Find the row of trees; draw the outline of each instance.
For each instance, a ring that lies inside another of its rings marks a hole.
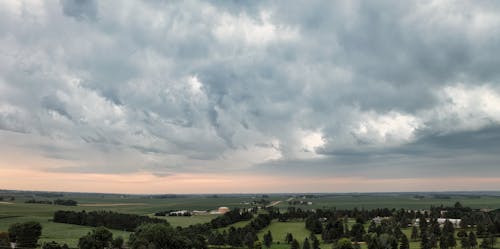
[[[246,221],[252,219],[253,215],[249,212],[238,209],[234,209],[228,212],[227,212],[221,216],[215,218],[210,221],[212,228],[216,229],[217,228],[225,227],[231,224],[242,221]]]
[[[71,206],[75,206],[78,204],[77,201],[68,199],[68,200],[61,199],[51,200],[39,200],[31,199],[26,201],[25,202],[25,203],[32,204],[39,204],[58,205]]]
[[[72,224],[90,226],[96,227],[103,226],[108,228],[129,231],[133,231],[140,225],[146,223],[167,223],[167,221],[163,219],[153,218],[131,214],[126,214],[109,211],[95,211],[89,212],[83,211],[79,212],[75,211],[57,211],[54,213],[53,222]]]
[[[208,236],[208,243],[212,245],[229,245],[234,247],[238,247],[245,246],[249,248],[253,248],[257,239],[258,241],[257,233],[261,230],[268,226],[271,222],[273,218],[273,214],[260,214],[248,224],[241,228],[230,227],[227,231],[220,232],[215,230]]]

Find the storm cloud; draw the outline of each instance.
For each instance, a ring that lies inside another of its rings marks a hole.
[[[110,173],[149,172],[156,175],[170,175],[180,173],[237,173],[385,178],[452,176],[499,176],[500,128],[500,3],[493,1],[460,2],[442,1],[289,1],[285,3],[253,1],[246,3],[224,1],[85,1],[10,2],[1,3],[0,15],[0,151],[16,150],[29,155],[35,154],[54,161],[51,166],[40,166],[42,170],[55,172]]]

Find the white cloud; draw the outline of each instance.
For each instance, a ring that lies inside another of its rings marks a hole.
[[[5,2],[0,10],[0,129],[30,133],[34,139],[24,139],[30,148],[53,146],[47,156],[71,155],[71,169],[108,172],[148,170],[163,173],[179,171],[212,171],[249,168],[253,165],[272,161],[333,159],[329,152],[354,150],[359,154],[388,150],[416,142],[427,134],[469,132],[500,124],[499,59],[493,51],[499,51],[498,8],[495,4],[458,4],[446,1],[415,2],[407,4],[392,2],[305,3],[295,2],[284,4],[257,2],[238,4],[226,2],[92,2],[88,7],[55,2],[17,2]]]
[[[298,34],[296,30],[290,27],[273,24],[271,18],[272,13],[262,10],[256,18],[249,17],[246,13],[241,13],[237,15],[233,15],[225,12],[221,14],[217,24],[213,31],[214,34],[217,39],[224,43],[243,42],[250,45],[265,45],[274,41],[282,41],[291,40],[297,38]]]
[[[449,133],[463,131],[471,131],[478,130],[485,127],[500,124],[500,93],[487,85],[469,86],[462,84],[455,84],[444,87],[438,94],[439,102],[437,107],[422,114],[427,120],[434,130],[445,133]]]

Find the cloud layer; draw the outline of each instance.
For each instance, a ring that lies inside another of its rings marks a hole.
[[[397,1],[300,1],[284,4],[255,1],[247,3],[196,1],[160,2],[73,1],[15,1],[0,3],[0,149],[25,159],[9,156],[1,159],[3,168],[28,168],[48,172],[61,172],[111,174],[149,173],[162,177],[180,174],[278,174],[291,177],[304,175],[337,177],[394,178],[457,176],[491,177],[500,175],[498,154],[500,150],[500,59],[496,52],[500,50],[500,4],[493,1],[458,3],[451,1],[419,1],[402,3]]]

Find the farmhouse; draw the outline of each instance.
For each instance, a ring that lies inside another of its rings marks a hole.
[[[180,210],[178,211],[173,211],[169,213],[169,216],[184,216],[192,214],[189,211],[185,210]]]
[[[231,210],[227,207],[220,207],[215,211],[211,211],[210,214],[224,214],[230,211]]]
[[[437,221],[440,226],[443,226],[447,220],[451,222],[452,223],[454,227],[458,228],[460,227],[461,219],[454,219],[438,218]],[[414,226],[419,226],[420,220],[421,219],[417,219],[419,218],[415,219]],[[428,223],[429,221],[430,223],[430,219],[426,219]]]

